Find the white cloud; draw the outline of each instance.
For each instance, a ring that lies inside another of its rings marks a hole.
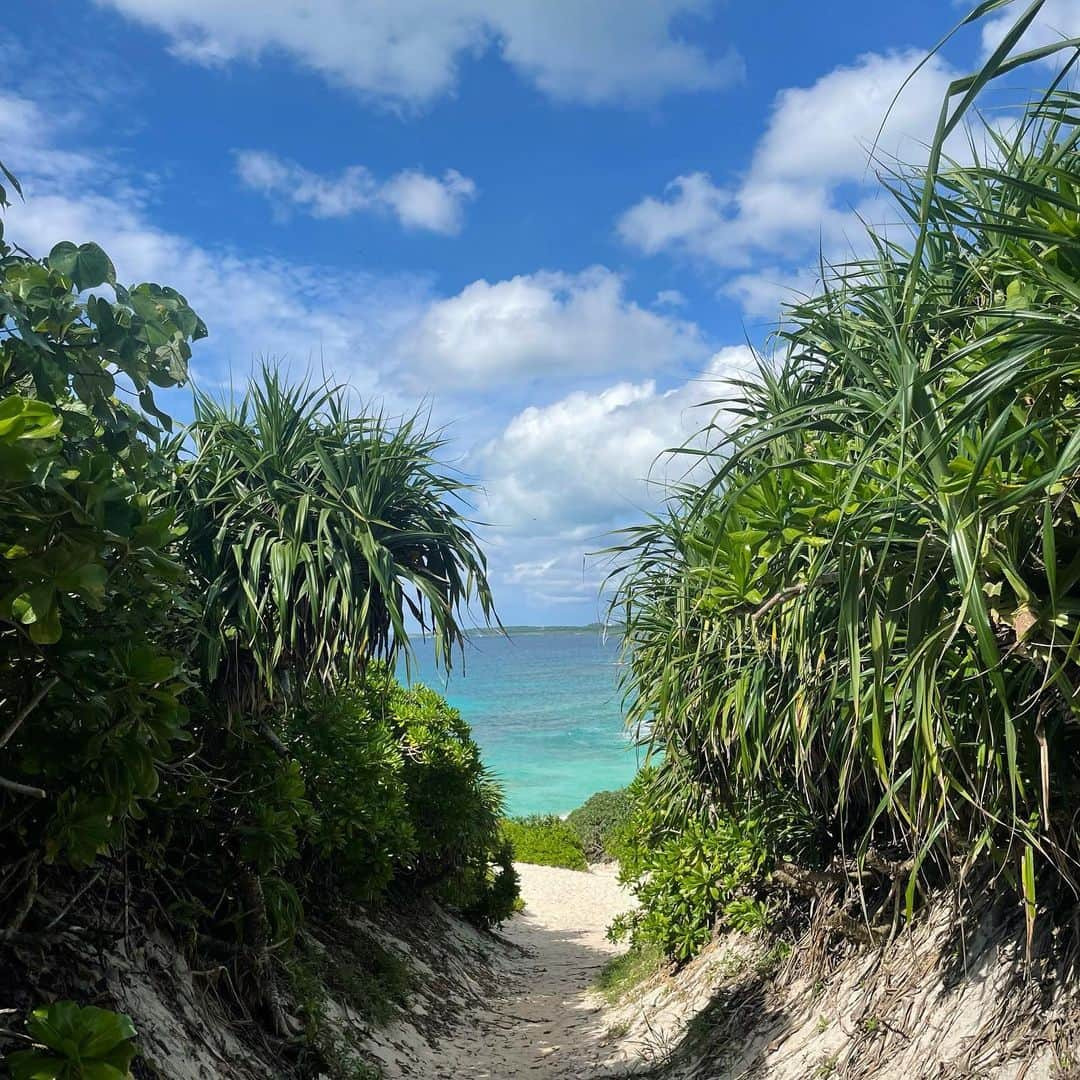
[[[712,416],[702,403],[723,395],[721,381],[745,373],[755,362],[747,347],[728,347],[715,354],[696,377],[662,390],[655,380],[616,383],[596,392],[576,391],[547,406],[526,408],[513,417],[498,435],[474,451],[467,466],[485,481],[479,515],[494,526],[487,541],[495,585],[515,588],[534,603],[587,603],[594,600],[607,568],[590,555],[611,542],[610,530],[640,517],[643,509],[656,506],[660,481],[685,475],[691,459],[663,452],[692,440]]]
[[[655,254],[679,244],[706,254],[712,246],[715,235],[729,219],[735,204],[734,194],[715,185],[707,174],[700,172],[677,177],[667,185],[662,198],[648,196],[623,214],[618,223],[618,229],[622,239],[647,254]]]
[[[716,396],[716,383],[752,366],[754,356],[746,346],[721,349],[704,365],[700,375],[663,391],[654,378],[638,382],[621,381],[597,392],[576,391],[547,406],[530,406],[513,417],[497,437],[475,452],[471,468],[485,478],[485,516],[515,533],[542,533],[578,537],[598,531],[656,501],[647,484],[686,468],[684,461],[659,459],[664,450],[683,444],[710,419],[697,405]]]
[[[717,89],[742,76],[742,60],[730,49],[713,56],[681,35],[674,25],[710,14],[714,0],[518,0],[386,0],[364,4],[353,0],[230,0],[97,0],[168,34],[174,54],[201,64],[222,64],[236,60],[254,61],[268,54],[281,54],[337,83],[378,101],[415,106],[431,103],[455,89],[461,59],[493,50],[543,92],[557,99],[596,104],[655,101],[672,92]]]
[[[449,234],[460,231],[465,202],[476,197],[475,182],[450,168],[440,179],[415,170],[407,170],[396,174],[381,187],[381,198],[390,205],[403,225]]]
[[[24,145],[30,144],[35,140],[43,118],[33,102],[10,93],[0,92],[0,137],[6,142],[18,142]]]
[[[46,113],[34,100],[0,89],[0,159],[19,177],[34,175],[51,184],[71,182],[82,175],[95,171],[104,179],[116,180],[115,172],[109,163],[75,151],[59,150],[48,142],[47,134],[65,128],[67,119],[60,111]]]
[[[465,203],[476,196],[476,183],[451,168],[440,178],[412,169],[402,171],[381,182],[363,165],[350,166],[335,177],[326,177],[266,151],[244,150],[236,153],[237,173],[244,184],[274,200],[276,206],[289,205],[300,208],[316,218],[341,218],[360,212],[391,212],[405,228],[418,228],[449,235],[458,233],[462,227]]]
[[[5,213],[5,234],[34,254],[46,254],[57,241],[98,241],[114,260],[120,280],[129,283],[147,280],[171,285],[181,291],[210,327],[210,338],[195,347],[194,370],[208,385],[228,380],[230,373],[241,383],[259,356],[279,358],[301,376],[310,368],[350,380],[360,394],[391,397],[375,364],[406,325],[414,321],[428,299],[426,281],[403,275],[395,278],[356,274],[351,295],[343,300],[338,290],[328,299],[326,283],[335,272],[296,260],[249,256],[222,245],[207,246],[153,224],[153,193],[142,179],[125,174],[102,154],[56,150],[47,139],[66,136],[68,127],[55,116],[50,124],[41,123],[42,109],[34,101],[9,94],[0,96],[0,131],[6,162],[17,171],[26,195]]]
[[[674,252],[701,259],[726,269],[742,271],[729,291],[748,300],[750,313],[759,315],[766,300],[765,281],[754,263],[785,261],[784,275],[766,271],[772,279],[795,272],[799,280],[806,281],[805,265],[822,245],[831,258],[861,242],[864,228],[859,218],[880,224],[890,205],[879,197],[870,160],[871,148],[880,160],[918,161],[925,156],[925,143],[933,132],[943,97],[954,72],[936,56],[924,66],[893,103],[895,95],[924,55],[917,51],[863,55],[852,65],[836,68],[808,87],[783,89],[777,96],[766,129],[756,147],[747,173],[739,182],[723,185],[702,171],[672,179],[660,196],[648,196],[625,212],[616,224],[622,240],[645,253]]]
[[[597,374],[613,370],[670,370],[688,362],[703,361],[708,351],[695,324],[643,308],[626,297],[623,277],[605,268],[595,267],[577,274],[541,272],[492,283],[482,279],[465,287],[458,295],[433,303],[414,327],[404,336],[399,352],[403,365],[442,385],[477,387],[523,378]]]
[[[779,316],[782,304],[798,297],[810,295],[815,289],[820,279],[817,269],[805,268],[794,269],[771,266],[736,275],[725,282],[722,289],[723,293],[736,299],[745,313],[750,317],[774,320]]]
[[[877,153],[902,158],[919,155],[935,125],[943,97],[954,74],[938,56],[931,59],[896,98],[905,81],[925,56],[920,49],[882,55],[865,54],[852,65],[837,67],[809,87],[783,89],[777,96],[768,126],[755,151],[751,175],[803,183],[809,180],[828,181],[864,179],[870,172],[869,150],[877,137]]]
[[[687,302],[685,297],[679,290],[671,289],[665,289],[658,292],[652,304],[658,307],[681,307],[685,306]]]

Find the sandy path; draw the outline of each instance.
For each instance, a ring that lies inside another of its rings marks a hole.
[[[500,933],[523,950],[520,958],[508,962],[502,991],[485,1012],[440,1045],[437,1076],[499,1080],[521,1076],[565,1080],[609,1076],[602,1004],[587,991],[602,966],[621,949],[605,940],[605,931],[614,916],[632,906],[628,895],[617,883],[615,867],[596,866],[586,873],[518,863],[525,911],[505,924]]]

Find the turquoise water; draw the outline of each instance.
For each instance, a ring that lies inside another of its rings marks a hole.
[[[639,753],[624,733],[617,684],[617,641],[604,641],[597,630],[586,629],[513,633],[510,639],[488,635],[476,636],[466,651],[464,666],[458,663],[449,681],[435,670],[431,650],[419,644],[420,661],[411,678],[440,690],[469,723],[490,767],[503,781],[510,815],[569,812],[597,791],[625,786],[636,771]]]

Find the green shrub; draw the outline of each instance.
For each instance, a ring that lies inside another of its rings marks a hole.
[[[635,948],[659,947],[669,958],[681,962],[691,959],[712,937],[714,930],[727,929],[749,932],[766,929],[771,913],[765,900],[770,872],[778,856],[804,862],[823,843],[812,822],[799,814],[796,801],[777,792],[739,813],[730,812],[701,816],[687,815],[679,805],[669,805],[662,775],[655,768],[642,768],[629,787],[627,813],[612,839],[620,854],[620,880],[631,887],[641,906],[615,920],[608,935],[615,939],[629,938]]]
[[[1080,799],[1080,438],[1080,323],[1076,318],[1080,279],[1080,122],[1074,93],[1056,82],[1005,135],[976,123],[974,161],[952,161],[942,145],[988,80],[1015,67],[999,53],[945,108],[926,167],[892,167],[882,189],[910,229],[868,230],[853,261],[823,268],[821,286],[785,307],[776,339],[750,375],[737,383],[738,408],[697,435],[662,513],[630,530],[611,575],[626,623],[624,685],[630,716],[671,770],[671,787],[700,787],[698,806],[742,805],[770,790],[799,792],[807,815],[827,822],[849,858],[889,852],[887,869],[860,876],[860,920],[890,926],[897,895],[907,916],[947,882],[960,896],[983,874],[999,876],[1025,910],[1029,942],[1037,910],[1077,892],[1080,840],[1073,809]]]
[[[513,849],[507,841],[501,840],[492,854],[490,862],[485,866],[478,860],[456,879],[458,883],[449,893],[448,899],[459,907],[465,917],[477,925],[487,927],[499,924],[521,909],[523,905],[519,892],[520,881],[513,864]]]
[[[715,927],[750,928],[753,912],[761,914],[753,929],[765,924],[763,914],[756,908],[747,909],[746,902],[754,899],[750,893],[764,883],[769,859],[757,821],[727,818],[712,826],[692,823],[678,833],[642,853],[632,885],[641,907],[613,923],[615,936],[629,936],[634,943],[657,945],[674,960],[685,961],[693,957],[711,938]]]
[[[554,815],[537,815],[506,820],[503,824],[503,834],[510,843],[515,861],[583,871],[588,869],[588,865],[582,844],[576,833],[566,822]]]
[[[436,692],[420,684],[404,688],[383,668],[369,670],[364,686],[371,714],[384,717],[397,743],[409,817],[416,839],[416,854],[407,862],[413,879],[425,885],[443,881],[468,864],[473,855],[482,850],[487,856],[498,839],[498,826],[502,813],[502,791],[484,764],[468,723]]]
[[[402,687],[383,664],[372,664],[363,680],[330,692],[312,691],[287,716],[289,747],[301,763],[309,797],[317,811],[309,829],[311,884],[337,883],[359,899],[370,900],[383,895],[392,882],[411,893],[426,892],[462,911],[482,926],[497,923],[511,915],[518,888],[510,854],[501,834],[502,792],[485,767],[467,722],[437,693],[423,686]]]
[[[385,890],[399,865],[410,862],[418,848],[406,794],[402,755],[394,732],[385,717],[373,715],[366,694],[352,687],[342,687],[332,692],[314,691],[308,694],[301,706],[290,711],[287,718],[289,746],[302,767],[307,793],[317,813],[308,833],[320,879],[328,878],[360,900],[372,900]]]
[[[612,860],[617,858],[617,835],[630,813],[631,801],[627,788],[597,792],[568,816],[567,823],[575,832],[582,844],[586,858],[592,862]]]
[[[130,1075],[130,1065],[136,1053],[134,1025],[128,1016],[96,1007],[78,1005],[70,1001],[62,1001],[32,1010],[27,1022],[27,1032],[38,1046],[8,1054],[6,1063],[13,1080],[122,1080]]]
[[[160,440],[169,422],[156,406],[152,389],[185,381],[191,342],[207,331],[179,293],[148,283],[124,289],[107,255],[96,244],[59,243],[40,261],[5,243],[0,222],[0,563],[0,693],[6,716],[0,823],[4,851],[24,867],[5,887],[7,897],[31,894],[30,880],[42,858],[81,870],[122,837],[124,828],[157,791],[160,764],[173,756],[173,744],[185,738],[185,695],[191,684],[181,655],[187,625],[182,568],[170,556],[178,532],[172,512],[162,504],[161,482],[171,467]],[[124,384],[136,388],[135,404],[127,405]]]
[[[416,846],[399,860],[398,882],[409,889],[425,889],[485,926],[500,922],[512,915],[518,884],[499,829],[504,806],[502,789],[485,765],[468,723],[436,692],[421,684],[403,688],[384,665],[371,665],[363,687],[371,714],[382,718],[389,726],[397,742],[408,817]]]

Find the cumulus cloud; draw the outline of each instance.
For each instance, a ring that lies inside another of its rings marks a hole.
[[[377,363],[403,328],[413,322],[429,298],[425,279],[357,274],[349,297],[343,300],[336,289],[329,300],[325,283],[335,272],[301,261],[245,254],[225,246],[206,246],[153,223],[153,192],[98,153],[58,150],[48,142],[49,134],[65,135],[65,125],[39,123],[43,111],[35,101],[9,94],[0,96],[0,139],[22,182],[26,200],[16,200],[5,215],[6,236],[34,253],[46,253],[60,240],[99,242],[112,257],[121,281],[159,281],[181,290],[208,324],[212,336],[195,350],[194,373],[207,384],[229,381],[230,368],[241,383],[259,356],[275,356],[301,376],[310,368],[350,381],[360,394],[393,401],[393,388],[383,385]]]
[[[617,382],[596,392],[576,391],[547,406],[531,406],[517,413],[495,437],[480,446],[469,458],[469,469],[485,479],[480,515],[495,526],[489,544],[496,583],[515,587],[533,600],[548,603],[582,602],[594,598],[607,568],[589,555],[611,542],[610,530],[640,517],[642,510],[656,505],[662,481],[683,476],[690,467],[690,459],[664,452],[693,440],[713,415],[702,403],[723,395],[722,381],[745,374],[756,362],[749,347],[727,347],[714,354],[697,376],[662,390],[656,379]]]
[[[295,207],[317,218],[342,218],[361,212],[392,213],[405,228],[423,229],[447,235],[461,232],[465,204],[476,196],[476,184],[453,168],[446,171],[441,178],[414,169],[404,170],[381,182],[363,165],[353,165],[332,177],[322,175],[266,151],[243,150],[236,153],[236,170],[243,184],[273,200],[277,208]]]
[[[841,258],[864,242],[864,222],[885,226],[896,213],[877,187],[870,157],[872,148],[878,160],[919,161],[936,124],[941,102],[954,72],[937,56],[926,63],[894,102],[897,92],[924,55],[917,51],[865,55],[851,65],[836,68],[807,87],[785,89],[777,95],[766,129],[758,142],[745,176],[735,183],[720,183],[703,171],[676,176],[659,195],[647,196],[620,216],[616,227],[623,241],[645,254],[674,253],[705,261],[733,275],[721,290],[743,301],[748,314],[759,315],[782,296],[789,281],[801,287],[812,277],[807,267],[821,247],[829,258]]]
[[[485,280],[474,281],[455,296],[434,302],[404,337],[399,350],[403,366],[441,384],[471,387],[486,386],[523,378],[595,374],[615,370],[670,370],[673,366],[704,359],[708,352],[699,329],[692,323],[641,307],[626,296],[624,278],[607,268],[594,267],[580,273],[539,272],[492,283]]]
[[[485,515],[512,532],[555,534],[579,538],[599,531],[656,500],[648,485],[676,474],[686,467],[685,460],[662,458],[663,451],[682,444],[702,428],[711,417],[698,406],[716,396],[718,382],[748,370],[755,363],[749,347],[725,348],[713,355],[697,376],[663,390],[655,379],[618,382],[596,392],[578,390],[547,406],[531,406],[516,414],[496,437],[481,447],[472,458],[471,468],[485,479]]]
[[[742,76],[741,58],[730,48],[714,56],[677,33],[674,23],[710,15],[714,0],[544,0],[395,0],[391,3],[361,4],[346,0],[316,0],[305,4],[279,0],[97,0],[168,35],[174,55],[209,66],[279,54],[369,98],[397,105],[423,106],[454,90],[461,61],[492,50],[545,94],[556,99],[594,104],[653,102],[672,92],[717,89]]]
[[[781,310],[782,304],[795,298],[812,294],[819,283],[820,276],[817,268],[793,268],[773,265],[738,274],[726,280],[722,288],[723,293],[737,300],[745,313],[754,318],[775,319]]]

